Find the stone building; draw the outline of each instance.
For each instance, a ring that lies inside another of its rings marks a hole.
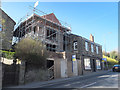
[[[16,24],[14,20],[10,17],[0,8],[0,50],[10,50],[12,46],[12,39],[13,35],[14,25]],[[1,59],[2,59],[0,56],[0,90],[1,90],[2,86],[2,82],[3,80],[2,77],[3,79],[2,70],[2,64]]]
[[[77,63],[78,67],[78,72],[77,70],[78,75],[85,74],[89,72],[93,72],[97,71],[102,70],[102,46],[94,42],[94,40],[92,41],[80,36],[74,35],[72,33],[71,37],[74,39],[72,39],[73,45],[72,52],[73,54],[71,55],[75,55],[77,60],[76,60],[78,64]]]
[[[16,39],[16,41],[15,43],[19,42],[21,39],[26,37],[29,36],[40,39],[46,46],[46,49],[50,51],[54,54],[52,56],[48,58],[48,64],[47,62],[48,70],[52,69],[54,73],[52,77],[51,75],[51,79],[56,78],[62,78],[81,75],[88,73],[97,71],[102,70],[102,46],[94,42],[94,38],[91,34],[91,40],[89,40],[83,37],[76,35],[72,34],[70,28],[63,25],[56,17],[53,13],[41,16],[34,14],[23,21],[18,25],[13,34]]]
[[[14,25],[16,24],[14,20],[9,16],[1,9],[0,10],[1,14],[2,14],[1,18],[2,18],[1,22],[2,26],[1,24],[2,27],[0,28],[2,28],[0,32],[3,34],[1,35],[2,37],[2,49],[7,50],[11,49],[12,45],[12,41],[13,35]]]

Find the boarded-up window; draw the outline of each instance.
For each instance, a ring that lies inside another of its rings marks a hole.
[[[90,58],[84,58],[84,65],[85,69],[91,69]]]
[[[96,67],[97,69],[101,69],[101,67],[100,60],[96,60]]]

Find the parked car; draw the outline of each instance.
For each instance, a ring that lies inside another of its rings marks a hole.
[[[120,72],[120,65],[114,65],[112,69],[113,72]]]

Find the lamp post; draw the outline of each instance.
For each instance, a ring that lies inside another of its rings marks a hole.
[[[104,44],[105,56],[107,55],[106,48],[106,37],[105,39],[106,34],[108,35],[112,33],[110,32],[108,32],[108,33],[104,34]],[[108,70],[108,63],[106,58],[106,62],[107,68]]]

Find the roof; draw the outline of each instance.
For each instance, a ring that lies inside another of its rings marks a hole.
[[[7,15],[14,23],[15,25],[16,23],[10,16],[9,17],[7,13],[5,13],[5,10],[4,12],[1,8],[0,10],[2,11],[2,16],[3,14],[3,13]]]
[[[74,34],[70,34],[77,37],[80,37],[86,41],[87,41],[96,45],[101,46],[103,46],[95,42],[93,42],[88,39],[81,36]]]
[[[43,16],[40,16],[44,18],[45,18],[51,21],[60,25],[61,25],[61,24],[57,18],[54,13],[49,13],[51,14],[47,14]]]

